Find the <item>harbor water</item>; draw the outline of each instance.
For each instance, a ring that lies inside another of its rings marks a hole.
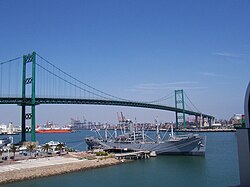
[[[207,136],[207,147],[205,157],[193,156],[159,156],[145,160],[138,160],[128,163],[102,168],[94,169],[83,171],[37,179],[2,185],[4,187],[12,187],[16,186],[31,187],[58,186],[62,187],[71,186],[101,187],[104,186],[115,187],[119,186],[124,187],[128,186],[133,187],[144,186],[174,186],[188,186],[193,187],[197,186],[209,187],[234,186],[239,184],[239,175],[238,166],[237,145],[236,136],[234,132],[211,132],[202,134]],[[84,142],[84,137],[94,132],[84,131],[78,131],[78,132],[63,134],[37,134],[37,140],[41,143],[45,143],[51,140],[55,140],[65,142],[67,146],[80,150],[86,150],[87,146]],[[15,134],[14,141],[20,141],[20,136]]]

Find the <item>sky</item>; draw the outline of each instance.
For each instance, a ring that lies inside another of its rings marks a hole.
[[[245,90],[250,79],[250,0],[213,0],[209,1],[191,0],[127,0],[123,1],[111,0],[103,1],[91,0],[78,0],[67,1],[61,0],[27,1],[0,0],[0,62],[8,60],[35,51],[63,70],[89,85],[116,96],[133,100],[148,101],[160,98],[172,92],[176,89],[183,89],[195,106],[204,113],[213,115],[218,119],[228,119],[235,114],[242,114]],[[69,123],[71,117],[83,120],[83,115],[87,120],[113,123],[117,122],[116,113],[122,111],[127,118],[135,119],[139,122],[152,122],[156,118],[160,121],[173,121],[175,113],[156,110],[122,107],[76,105],[40,105],[36,109],[37,123],[44,123],[49,120],[61,124]],[[0,122],[8,123],[10,120],[16,124],[20,123],[20,107],[7,105],[0,105]],[[174,98],[166,104],[174,104]]]

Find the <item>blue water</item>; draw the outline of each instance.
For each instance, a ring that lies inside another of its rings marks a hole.
[[[22,186],[29,187],[34,186],[38,187],[51,186],[83,186],[90,187],[107,186],[112,187],[121,186],[145,186],[193,186],[191,187],[199,186],[210,187],[231,186],[239,184],[238,162],[237,151],[237,145],[235,133],[204,133],[207,137],[207,149],[205,157],[185,156],[160,156],[146,160],[140,160],[129,163],[103,168],[89,170],[56,176],[37,179],[4,185],[4,187]],[[86,145],[83,141],[85,136],[91,132],[87,131],[82,131],[80,132],[65,134],[37,134],[37,138],[39,142],[44,143],[50,140],[56,140],[66,142],[68,146],[74,147],[80,150],[86,150]],[[16,142],[19,140],[20,136],[18,135],[14,137]]]

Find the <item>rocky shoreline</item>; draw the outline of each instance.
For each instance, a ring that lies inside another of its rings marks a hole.
[[[31,179],[56,175],[68,173],[78,171],[90,169],[97,168],[105,167],[122,163],[124,163],[114,158],[106,158],[104,159],[84,160],[79,160],[79,162],[62,164],[47,166],[38,167],[22,169],[19,169],[11,171],[1,172],[0,175],[0,184],[2,184],[14,182]]]

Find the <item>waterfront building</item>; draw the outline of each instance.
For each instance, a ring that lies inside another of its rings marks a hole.
[[[0,126],[0,134],[4,134],[7,133],[7,125],[6,125],[2,123]]]
[[[7,133],[8,134],[13,134],[14,132],[14,127],[11,121],[8,126]]]

